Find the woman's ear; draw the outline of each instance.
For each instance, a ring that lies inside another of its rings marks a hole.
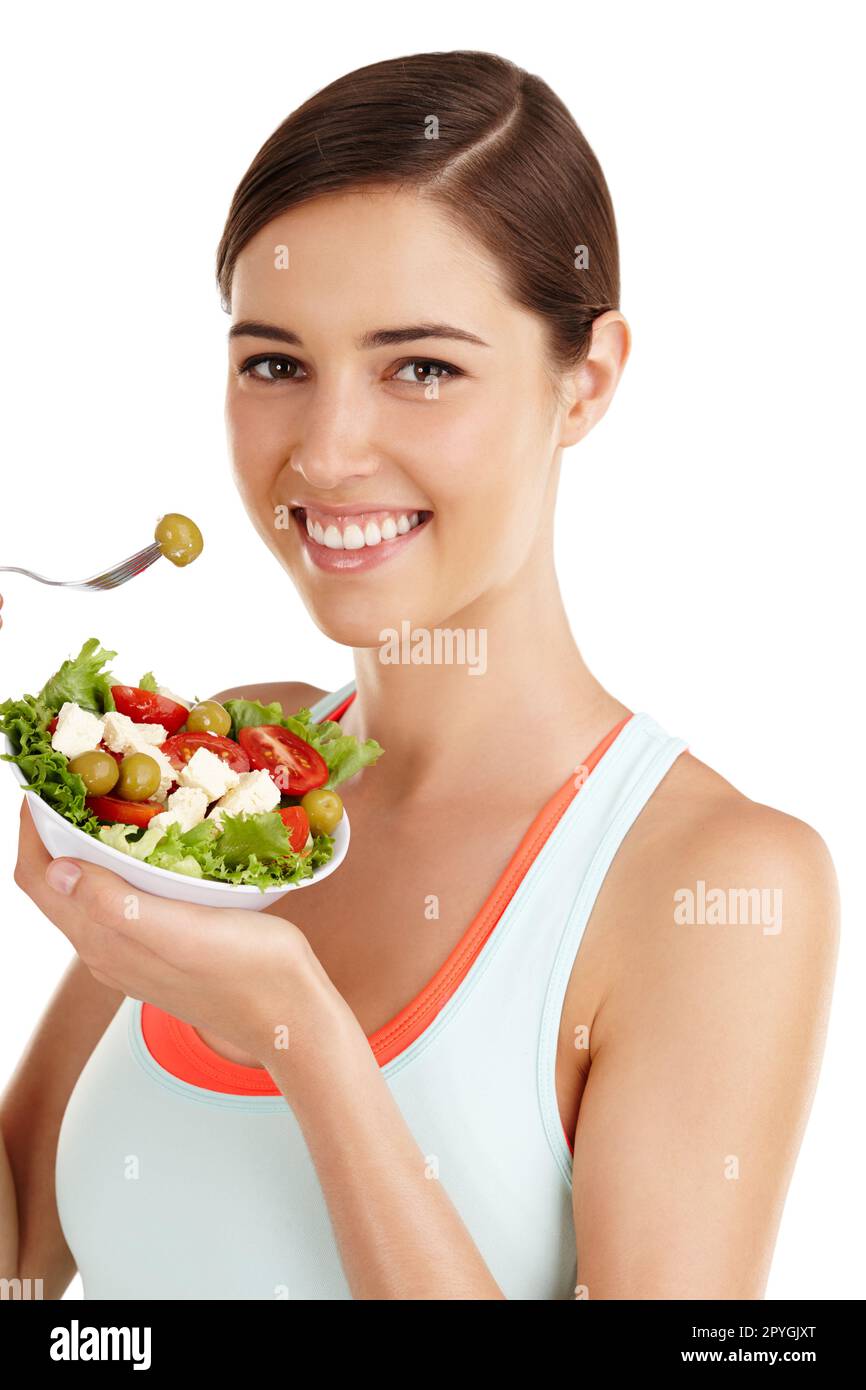
[[[581,440],[603,416],[612,398],[629,356],[631,347],[631,333],[628,323],[618,310],[608,310],[593,321],[591,346],[585,360],[575,369],[566,385],[570,402],[563,420],[559,443],[560,447],[567,447]]]

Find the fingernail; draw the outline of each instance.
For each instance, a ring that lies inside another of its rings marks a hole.
[[[45,876],[48,883],[57,891],[67,894],[71,892],[81,875],[81,869],[73,862],[60,860],[54,861],[48,866]]]

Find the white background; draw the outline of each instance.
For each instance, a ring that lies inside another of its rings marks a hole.
[[[464,3],[455,9],[386,5],[303,7],[49,5],[9,13],[0,104],[4,214],[0,228],[3,288],[0,561],[67,578],[83,577],[147,544],[157,514],[178,509],[199,520],[207,548],[187,572],[163,563],[112,595],[63,593],[3,574],[0,699],[35,690],[91,634],[120,653],[114,671],[132,683],[150,667],[161,684],[198,695],[245,680],[302,679],[334,689],[353,677],[351,653],[321,635],[245,515],[229,474],[222,415],[227,325],[213,281],[214,254],[233,190],[259,146],[295,105],[342,73],[368,62],[418,51],[477,48],[498,52],[543,77],[566,102],[599,157],[612,193],[621,238],[623,309],[634,331],[633,355],[609,414],[589,439],[566,455],[558,514],[557,563],[576,638],[594,672],[630,708],[647,710],[747,795],[806,820],[828,841],[842,884],[844,922],[831,1027],[818,1090],[785,1209],[767,1292],[768,1298],[863,1298],[863,865],[862,378],[863,279],[861,50],[853,5],[538,4],[531,8]],[[0,1084],[8,1078],[72,949],[13,883],[19,794],[0,764]]]

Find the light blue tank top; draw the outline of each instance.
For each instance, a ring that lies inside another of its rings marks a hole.
[[[555,1082],[558,1035],[566,987],[596,896],[625,834],[687,743],[669,735],[646,713],[631,716],[589,775],[545,841],[461,983],[421,1034],[380,1069],[436,1181],[442,1182],[499,1286],[508,1299],[559,1300],[573,1299],[577,1273],[571,1185],[572,1155],[560,1121]],[[56,1193],[62,1230],[80,1271],[86,1299],[347,1299],[351,1298],[314,1165],[292,1111],[284,1097],[223,1094],[177,1079],[149,1053],[141,1032],[141,1002],[126,998],[91,1055],[71,1094],[58,1135]],[[351,683],[312,707],[320,720],[355,688]]]

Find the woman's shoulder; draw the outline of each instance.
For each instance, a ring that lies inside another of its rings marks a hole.
[[[787,812],[751,799],[719,773],[686,750],[678,757],[648,803],[638,837],[644,840],[663,876],[680,867],[724,871],[741,880],[750,873],[766,878],[776,871],[798,869],[805,874],[832,873],[832,862],[825,842],[814,827]]]
[[[612,974],[607,978],[635,1023],[681,1005],[686,995],[697,1005],[725,1001],[736,1010],[750,998],[756,1005],[770,993],[780,1000],[788,998],[793,1018],[810,992],[831,984],[838,943],[839,911],[836,873],[825,841],[812,826],[790,814],[750,799],[714,770],[686,751],[676,759],[627,835],[608,875],[605,916]],[[607,1013],[622,1023],[623,1011],[611,1008]]]

